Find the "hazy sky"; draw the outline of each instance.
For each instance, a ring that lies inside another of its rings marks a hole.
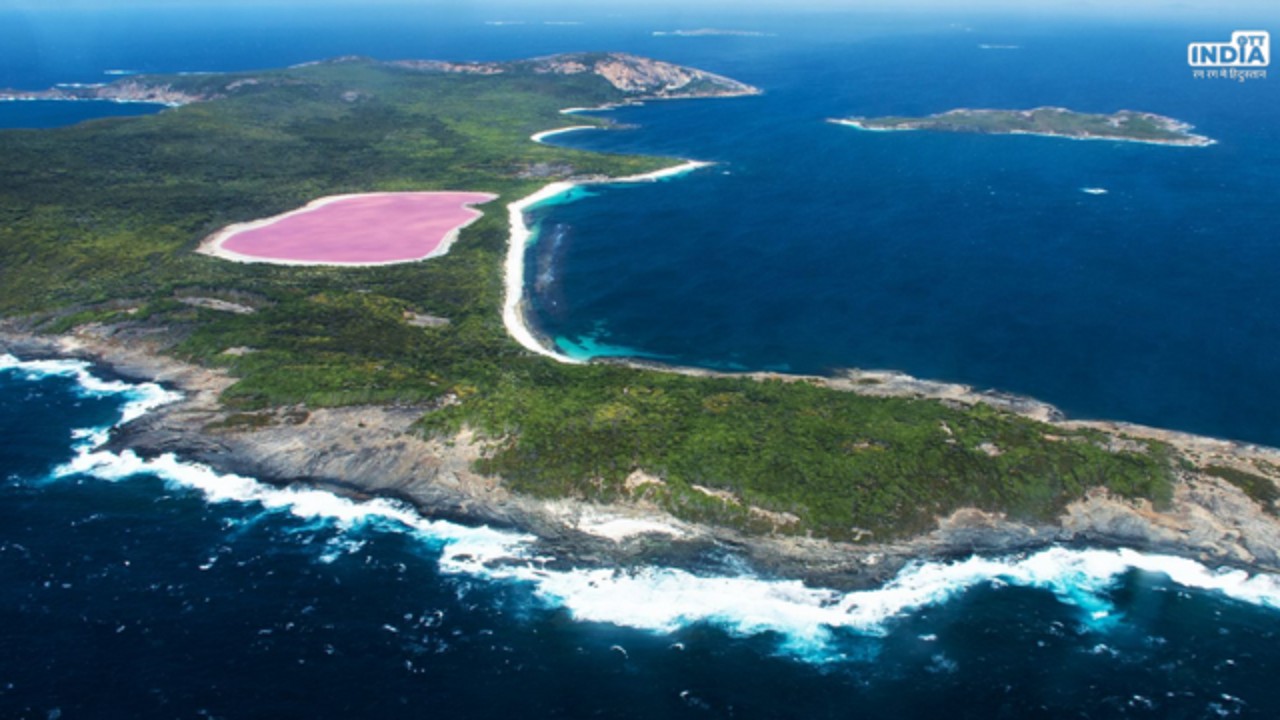
[[[357,5],[407,5],[419,7],[434,5],[453,10],[495,11],[512,10],[534,11],[545,10],[558,12],[577,9],[593,13],[642,9],[649,15],[668,7],[674,11],[873,10],[926,10],[959,13],[997,10],[1019,14],[1047,14],[1063,12],[1077,14],[1169,16],[1214,14],[1228,23],[1234,14],[1255,17],[1280,16],[1280,0],[886,0],[449,0],[54,0],[0,0],[0,9],[31,11],[67,9],[119,9],[134,7],[176,9],[185,6],[276,6]]]

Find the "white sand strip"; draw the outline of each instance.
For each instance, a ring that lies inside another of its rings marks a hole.
[[[505,294],[503,312],[503,320],[508,333],[526,349],[565,363],[578,364],[576,360],[543,346],[535,337],[524,320],[523,280],[525,272],[525,253],[533,232],[525,223],[524,213],[529,207],[571,190],[576,185],[568,182],[557,182],[545,186],[535,193],[508,205],[511,228],[504,274]]]
[[[601,129],[600,127],[591,125],[576,125],[539,132],[530,136],[530,140],[536,143],[542,143],[546,138],[561,134],[575,131]]]
[[[527,325],[524,312],[524,283],[526,250],[532,237],[532,230],[526,225],[524,213],[533,206],[567,192],[580,185],[640,182],[650,182],[687,173],[714,164],[706,162],[691,161],[645,174],[594,181],[573,182],[563,181],[549,184],[532,194],[508,205],[511,229],[504,269],[504,292],[503,320],[508,333],[526,349],[566,364],[582,364],[583,361],[572,358],[542,344]]]

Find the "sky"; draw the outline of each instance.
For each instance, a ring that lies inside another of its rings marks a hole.
[[[407,5],[419,7],[433,5],[451,9],[538,11],[560,11],[578,9],[593,12],[644,9],[648,15],[667,6],[673,10],[821,11],[892,10],[948,12],[981,12],[986,11],[1084,14],[1165,16],[1215,14],[1227,19],[1234,15],[1280,17],[1280,3],[1275,0],[968,0],[961,2],[952,0],[473,0],[304,0],[0,0],[0,10],[11,9],[34,12],[44,10],[115,10],[135,7],[173,9],[186,6],[221,7],[241,6],[260,7],[269,5],[307,7],[322,5]]]

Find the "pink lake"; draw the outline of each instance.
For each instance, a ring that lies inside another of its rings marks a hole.
[[[390,192],[336,196],[319,199],[302,208],[270,218],[230,226],[209,239],[203,251],[229,260],[289,264],[379,265],[421,260],[445,253],[460,230],[481,216],[481,212],[470,205],[488,202],[496,198],[494,194],[474,192]]]

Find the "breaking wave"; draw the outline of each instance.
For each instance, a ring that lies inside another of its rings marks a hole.
[[[886,634],[894,619],[924,607],[939,605],[979,585],[1008,585],[1049,591],[1062,603],[1079,609],[1084,626],[1101,632],[1124,619],[1111,600],[1111,592],[1125,575],[1134,571],[1161,574],[1179,586],[1218,593],[1255,605],[1280,609],[1280,577],[1237,570],[1216,570],[1189,559],[1133,551],[1053,548],[1027,555],[918,563],[907,567],[883,587],[849,592],[810,587],[799,581],[766,579],[750,575],[704,575],[681,569],[652,566],[626,570],[605,568],[560,569],[548,567],[549,558],[538,556],[535,536],[426,518],[404,503],[386,499],[358,501],[304,486],[278,487],[244,476],[220,473],[205,465],[182,461],[170,453],[145,460],[131,451],[113,452],[99,448],[111,428],[90,428],[80,433],[74,458],[54,471],[55,477],[86,476],[115,482],[139,475],[156,476],[169,485],[199,492],[210,503],[234,502],[333,524],[339,530],[369,525],[385,531],[411,533],[437,552],[442,573],[527,585],[543,605],[562,608],[578,621],[604,623],[666,634],[700,623],[714,625],[737,637],[776,633],[784,652],[815,663],[840,658],[837,641],[842,634],[873,636]],[[180,396],[151,383],[135,384],[97,379],[86,362],[57,360],[25,362],[0,354],[0,370],[17,370],[32,378],[54,375],[73,377],[84,394],[119,394],[126,399],[121,424]]]

